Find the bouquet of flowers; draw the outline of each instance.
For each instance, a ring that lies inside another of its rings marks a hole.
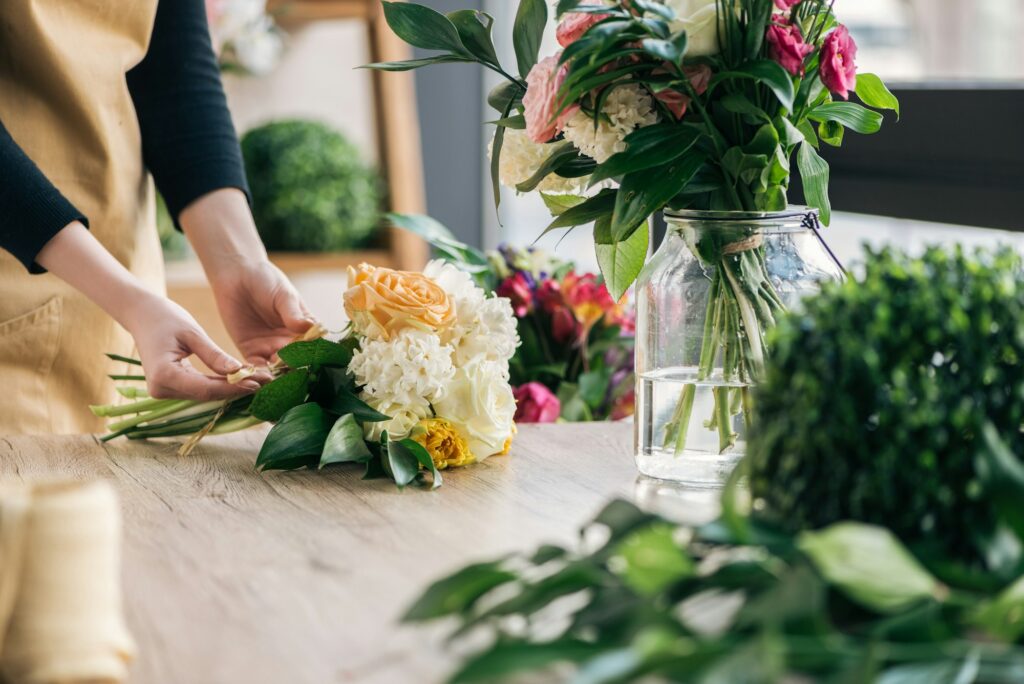
[[[214,46],[222,70],[239,72],[258,76],[269,73],[279,62],[284,50],[284,39],[272,16],[267,11],[267,0],[206,0],[207,17]]]
[[[521,344],[510,361],[510,376],[517,402],[516,423],[546,423],[561,420],[570,421],[617,420],[632,416],[634,405],[633,342],[635,315],[625,296],[614,301],[600,276],[592,273],[577,273],[573,264],[533,247],[521,249],[506,245],[488,253],[459,242],[447,228],[429,216],[392,214],[387,217],[393,225],[415,232],[432,244],[447,261],[473,274],[482,287],[510,300]]]
[[[546,0],[520,0],[512,35],[519,75],[513,75],[499,62],[491,39],[492,17],[470,9],[444,14],[414,3],[383,2],[385,17],[396,34],[410,44],[439,53],[415,60],[369,65],[382,70],[407,70],[440,63],[475,61],[506,79],[487,98],[499,115],[491,150],[491,169],[496,203],[500,184],[541,195],[554,217],[544,232],[591,224],[601,272],[613,298],[621,296],[639,275],[649,252],[648,218],[662,209],[767,212],[786,209],[794,154],[808,204],[818,209],[823,223],[830,223],[829,167],[817,150],[823,145],[840,146],[847,130],[867,134],[880,130],[883,110],[899,111],[899,103],[876,75],[856,72],[856,43],[833,13],[834,0],[557,0],[559,51],[540,60],[539,50],[549,15]],[[720,365],[724,381],[750,383],[760,379],[767,352],[765,333],[785,308],[765,265],[765,245],[744,230],[688,243],[712,283],[708,311],[729,314],[707,316],[698,374],[703,381]],[[665,442],[683,449],[695,385],[689,385],[681,397]],[[730,401],[725,423],[742,411],[742,402]],[[848,101],[853,92],[863,104]]]
[[[339,341],[324,340],[322,328],[279,350],[280,362],[268,369],[275,378],[251,396],[220,403],[151,399],[134,387],[120,389],[122,394],[139,400],[129,404],[91,407],[95,414],[115,418],[104,441],[122,436],[132,439],[190,435],[181,452],[187,453],[207,434],[223,434],[264,422],[273,422],[255,462],[259,469],[321,468],[332,463],[364,463],[367,477],[389,476],[401,487],[421,479],[425,470],[431,473],[434,488],[441,484],[440,470],[468,465],[509,451],[514,433],[515,399],[509,383],[509,363],[519,343],[510,300],[486,294],[467,273],[446,262],[434,261],[420,274],[364,265],[349,269],[349,287],[343,298],[351,323]],[[122,380],[145,380],[141,376],[113,376]],[[253,375],[253,368],[239,375]]]

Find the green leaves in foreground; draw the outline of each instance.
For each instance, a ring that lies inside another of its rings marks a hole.
[[[831,216],[831,206],[828,194],[829,176],[829,166],[808,141],[800,144],[797,155],[797,160],[807,204],[812,207],[819,209],[821,222],[826,226],[830,224]]]
[[[595,223],[594,233],[595,249],[601,272],[612,298],[618,300],[636,279],[642,269],[646,259],[649,246],[649,232],[647,224],[643,224],[623,240],[615,241],[610,231],[611,217],[604,216]]]
[[[315,465],[319,460],[331,427],[328,416],[316,403],[306,403],[288,410],[269,432],[260,450],[255,467],[260,470],[292,470]]]

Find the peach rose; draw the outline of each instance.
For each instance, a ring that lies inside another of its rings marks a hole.
[[[420,273],[401,271],[362,264],[357,268],[348,267],[349,288],[344,294],[344,307],[356,331],[372,339],[388,339],[399,330],[409,327],[435,331],[449,325],[455,318],[455,306],[444,290],[434,281]]]
[[[538,62],[527,75],[527,91],[523,99],[527,135],[535,143],[546,143],[562,131],[566,123],[580,108],[578,104],[573,104],[556,117],[556,113],[560,106],[558,96],[558,91],[568,75],[568,64],[558,65],[561,51]]]

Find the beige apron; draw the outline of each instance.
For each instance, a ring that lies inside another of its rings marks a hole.
[[[0,0],[0,118],[14,139],[58,189],[89,219],[92,234],[122,263],[155,290],[163,291],[163,265],[155,223],[154,190],[142,162],[140,131],[124,75],[146,55],[158,0]],[[107,361],[103,352],[131,354],[134,346],[129,335],[99,308],[51,274],[31,275],[8,253],[0,249],[0,434],[100,432],[104,424],[90,414],[87,405],[114,401],[113,383],[104,376],[110,372],[124,372],[125,366]]]

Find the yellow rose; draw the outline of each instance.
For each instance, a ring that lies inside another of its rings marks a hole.
[[[434,418],[421,421],[412,431],[411,438],[423,446],[430,455],[436,467],[441,470],[451,467],[459,467],[472,464],[475,460],[464,438],[449,421],[441,418]]]
[[[455,316],[454,305],[446,293],[436,282],[419,273],[399,271],[362,264],[358,268],[348,267],[349,288],[344,294],[344,307],[357,332],[370,338],[388,340],[399,330],[410,327],[433,331],[443,328],[451,323]]]

